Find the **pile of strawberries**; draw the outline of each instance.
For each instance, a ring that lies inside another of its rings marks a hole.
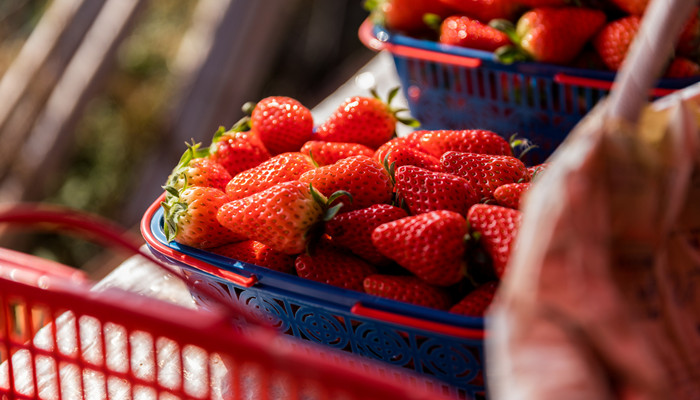
[[[238,260],[352,290],[467,315],[481,316],[491,300],[506,266],[513,241],[521,221],[520,200],[536,173],[547,165],[527,166],[514,156],[514,146],[495,132],[483,130],[416,130],[406,136],[395,137],[397,122],[415,124],[412,119],[400,118],[390,104],[398,88],[384,102],[376,95],[351,97],[315,129],[311,112],[295,99],[279,96],[267,98],[250,107],[251,113],[229,130],[220,128],[207,149],[191,143],[165,184],[164,229],[168,240],[203,249]]]
[[[641,19],[648,5],[648,0],[583,0],[576,2],[565,0],[368,0],[365,5],[372,11],[376,22],[383,24],[390,30],[446,44],[494,52],[498,59],[506,63],[517,61],[534,61],[590,69],[617,71],[625,58],[628,49],[639,29]],[[665,72],[666,77],[680,78],[700,75],[700,9],[696,8],[690,16],[679,16],[679,22],[685,25],[673,55],[669,60]]]

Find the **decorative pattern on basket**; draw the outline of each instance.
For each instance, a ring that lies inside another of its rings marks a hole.
[[[508,138],[514,134],[532,141],[538,148],[529,153],[527,163],[534,164],[544,161],[564,139],[576,124],[611,90],[615,72],[589,70],[531,62],[525,62],[508,65],[497,62],[492,53],[446,45],[393,33],[374,25],[368,20],[360,27],[359,37],[370,49],[387,51],[392,54],[398,75],[412,115],[421,122],[421,129],[489,129]],[[659,97],[698,81],[700,77],[660,79],[649,98]]]
[[[180,268],[196,286],[206,285],[230,301],[258,311],[261,316],[269,321],[280,331],[295,337],[416,371],[442,382],[444,391],[460,398],[485,399],[483,339],[483,318],[470,318],[477,321],[471,331],[479,333],[470,337],[451,335],[366,316],[356,312],[349,306],[345,307],[327,299],[340,296],[345,303],[353,304],[363,298],[374,297],[362,293],[339,289],[275,271],[268,271],[271,283],[267,285],[260,271],[266,269],[226,258],[226,263],[213,261],[223,258],[219,255],[166,242],[160,226],[163,211],[152,206],[151,211],[146,213],[142,227],[148,226],[144,236],[155,256]],[[202,259],[206,257],[205,261],[225,270],[242,272],[258,276],[258,281],[249,287],[229,279],[208,272],[182,261],[189,259]],[[216,305],[210,299],[194,291],[193,296],[198,305],[205,308]],[[315,293],[309,293],[297,287],[299,281],[315,287]],[[420,307],[401,303],[400,308],[409,310]],[[383,302],[398,303],[387,299],[379,299],[379,303]],[[434,310],[436,314],[449,314],[442,311]]]

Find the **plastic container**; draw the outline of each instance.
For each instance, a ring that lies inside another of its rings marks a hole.
[[[586,115],[598,101],[609,93],[615,77],[615,72],[582,69],[534,62],[523,62],[506,65],[495,60],[493,53],[422,40],[391,32],[366,20],[360,27],[358,34],[362,42],[369,48],[376,51],[385,50],[392,54],[404,94],[413,117],[421,121],[421,129],[488,129],[509,138],[514,134],[532,141],[538,148],[527,155],[525,161],[534,164],[545,160],[563,140],[582,117]],[[656,98],[699,81],[699,77],[659,79],[649,98]]]
[[[234,318],[237,308],[221,302],[216,311],[186,308],[175,304],[116,289],[96,290],[82,273],[29,255],[0,251],[0,399],[303,399],[446,399],[445,394],[437,392],[434,384],[417,374],[283,335],[255,318]],[[111,244],[117,244],[135,254],[141,254],[176,276],[184,277],[123,236],[84,215],[30,208],[17,209],[0,207],[0,223],[58,224],[73,231],[80,230]]]
[[[483,342],[484,332],[484,318],[468,317],[378,297],[359,292],[343,289],[245,263],[198,249],[166,241],[162,228],[162,210],[159,200],[152,204],[142,219],[141,231],[153,253],[164,260],[181,268],[197,286],[209,286],[234,303],[257,311],[280,331],[296,337],[412,370],[439,381],[444,391],[460,398],[485,399]],[[205,307],[211,304],[210,299],[195,292],[195,300]]]

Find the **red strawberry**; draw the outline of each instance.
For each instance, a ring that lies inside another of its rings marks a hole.
[[[667,68],[665,73],[665,77],[674,78],[682,78],[691,77],[695,76],[700,75],[700,65],[684,57],[677,56],[673,59],[671,63]]]
[[[240,123],[230,131],[225,131],[223,127],[218,130],[215,134],[210,147],[210,158],[221,165],[233,176],[243,171],[256,166],[262,162],[270,158],[270,155],[254,133],[250,131],[240,131],[246,122]]]
[[[435,130],[424,134],[420,139],[420,146],[426,152],[436,157],[440,157],[448,151],[457,151],[462,152],[513,156],[511,147],[508,141],[496,133],[486,130]]]
[[[362,155],[358,155],[343,159],[333,164],[317,168],[306,172],[298,180],[307,185],[311,184],[321,193],[328,196],[337,191],[345,191],[350,193],[352,200],[342,199],[344,205],[341,212],[364,208],[375,204],[390,203],[392,198],[393,190],[390,176],[386,170],[370,157]]]
[[[443,17],[448,15],[449,9],[436,0],[371,0],[365,2],[365,8],[372,12],[373,20],[377,23],[386,26],[389,30],[401,31],[407,33],[417,33],[427,30],[428,27],[424,21],[424,15],[429,14],[436,14]]]
[[[490,155],[449,151],[441,156],[441,161],[444,171],[464,178],[469,181],[471,185],[476,191],[480,199],[491,199],[496,188],[504,184],[518,182],[526,176],[526,166],[518,159],[513,157],[507,156]]]
[[[348,249],[355,254],[376,265],[381,265],[386,263],[388,258],[382,255],[375,247],[372,241],[372,233],[376,227],[384,223],[396,220],[408,216],[407,212],[401,208],[386,204],[377,204],[366,208],[352,211],[338,215],[326,223],[326,233],[331,236],[331,241],[337,245]]]
[[[244,240],[243,236],[232,232],[220,225],[216,218],[217,212],[221,206],[228,202],[228,198],[224,192],[216,188],[192,186],[179,190],[169,187],[165,187],[169,195],[167,200],[161,203],[164,210],[164,232],[168,241],[175,241],[184,245],[200,248],[210,248],[237,241]]]
[[[483,317],[492,302],[499,285],[499,281],[493,281],[482,284],[469,293],[461,300],[450,308],[449,312],[468,316],[479,317]]]
[[[223,190],[231,177],[224,167],[207,157],[209,153],[208,149],[201,149],[199,143],[195,144],[187,144],[187,149],[174,169],[166,182],[166,186],[170,186],[178,191],[186,186],[195,186],[212,187]]]
[[[295,264],[296,271],[298,276],[304,278],[352,290],[363,291],[363,282],[364,278],[377,272],[375,267],[358,257],[349,253],[344,252],[340,249],[327,245],[320,245],[310,253],[301,254],[296,257]]]
[[[642,19],[638,16],[630,15],[611,22],[605,25],[592,40],[593,46],[600,56],[604,63],[610,70],[617,71],[623,63],[629,48],[639,30]]]
[[[521,203],[521,199],[524,194],[530,187],[530,182],[521,182],[519,183],[511,183],[502,185],[495,189],[493,194],[496,201],[499,205],[510,208],[519,209]]]
[[[516,1],[510,0],[438,0],[443,4],[468,16],[473,17],[483,22],[487,22],[494,19],[501,18],[509,20],[515,16],[519,7]]]
[[[513,209],[495,205],[481,204],[475,204],[469,211],[467,219],[473,232],[478,232],[478,240],[491,258],[494,271],[498,278],[502,278],[506,271],[506,268],[515,239],[521,223],[522,215],[520,211]]]
[[[531,181],[533,180],[548,168],[549,164],[545,162],[540,164],[528,167],[527,168],[526,176],[525,181]]]
[[[354,96],[346,100],[335,110],[333,114],[318,127],[315,138],[322,141],[359,143],[369,147],[375,149],[391,139],[395,136],[397,121],[416,127],[417,121],[410,119],[400,118],[395,114],[404,110],[390,108],[390,103],[398,92],[398,87],[390,92],[386,103],[373,91],[373,97]]]
[[[456,175],[426,170],[415,166],[401,166],[396,170],[395,179],[395,187],[397,198],[405,204],[411,214],[416,215],[432,211],[443,210],[450,210],[465,216],[471,206],[480,200],[476,192],[467,180]]]
[[[290,152],[277,155],[262,163],[255,167],[239,173],[231,179],[226,186],[225,190],[231,200],[236,200],[248,196],[266,189],[279,183],[296,180],[304,173],[315,168],[310,157],[304,154],[297,152]]]
[[[300,152],[309,155],[318,166],[330,165],[342,159],[352,156],[358,155],[373,156],[374,150],[366,146],[355,143],[348,143],[334,142],[316,141],[311,140],[305,143],[301,148]]]
[[[438,158],[424,152],[414,149],[406,147],[399,147],[386,154],[383,164],[390,174],[398,168],[402,166],[414,166],[433,171],[442,171],[442,166]]]
[[[451,211],[440,210],[400,219],[382,224],[375,229],[372,235],[372,239],[375,246],[380,252],[428,283],[440,286],[447,286],[457,283],[465,276],[466,264],[464,260],[465,252],[465,236],[468,230],[465,218],[459,214]]]
[[[294,256],[282,253],[274,250],[265,244],[252,240],[247,240],[239,242],[225,245],[211,249],[209,249],[210,252],[230,258],[243,262],[271,269],[279,272],[290,273],[294,273]]]
[[[403,148],[408,148],[423,151],[419,141],[423,134],[431,131],[420,130],[412,132],[408,135],[394,138],[385,143],[376,150],[374,154],[374,159],[380,163],[383,163],[388,153]]]
[[[282,96],[273,96],[264,98],[256,104],[252,110],[250,122],[251,129],[256,132],[265,147],[271,155],[275,155],[286,152],[297,152],[303,144],[311,138],[313,131],[313,118],[310,110],[295,99]]]
[[[510,44],[510,40],[506,34],[496,29],[477,20],[464,16],[452,16],[444,19],[440,26],[440,33],[439,42],[445,44],[487,51],[494,51],[498,48]]]
[[[381,297],[436,309],[445,310],[449,308],[451,304],[449,296],[444,289],[430,285],[418,278],[413,276],[399,276],[376,274],[365,277],[364,284],[364,291],[369,294]]]
[[[324,207],[327,201],[321,194],[313,193],[308,184],[304,184],[297,181],[290,181],[281,183],[247,197],[224,204],[218,211],[217,218],[221,224],[237,234],[263,243],[276,251],[288,254],[298,254],[304,251],[312,237],[313,229],[324,219]]]
[[[559,64],[569,64],[580,53],[584,46],[598,31],[604,24],[606,20],[606,15],[602,10],[580,7],[542,7],[529,10],[520,17],[514,29],[502,21],[496,27],[506,32],[516,46],[510,48],[506,51],[500,50],[498,56],[502,61],[507,62],[530,59],[539,62]]]

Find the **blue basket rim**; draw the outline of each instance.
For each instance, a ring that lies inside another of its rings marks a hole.
[[[571,76],[613,82],[617,74],[613,71],[607,71],[591,70],[546,63],[522,61],[509,64],[499,63],[492,52],[456,46],[423,39],[414,38],[397,32],[392,32],[384,27],[374,24],[373,29],[374,36],[380,41],[393,44],[440,53],[478,59],[490,68],[517,73],[551,78],[558,74],[566,74]],[[700,76],[686,78],[662,78],[657,81],[656,88],[665,89],[680,89],[700,81]]]
[[[255,275],[258,283],[253,287],[262,289],[269,288],[295,295],[303,296],[307,300],[316,301],[331,308],[338,309],[348,312],[355,304],[359,303],[366,306],[370,306],[374,309],[455,327],[473,330],[483,330],[485,325],[484,317],[471,317],[440,310],[383,298],[306,279],[293,275],[250,264],[212,253],[208,251],[180,244],[176,242],[168,242],[162,228],[163,210],[160,206],[152,216],[148,226],[154,238],[164,245],[176,252],[207,262],[222,269],[249,277]],[[152,251],[158,251],[154,246],[149,246]]]

